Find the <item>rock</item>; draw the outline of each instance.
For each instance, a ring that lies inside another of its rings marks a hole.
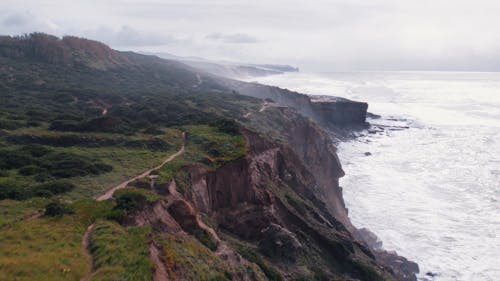
[[[294,234],[287,229],[277,224],[271,223],[268,227],[261,230],[261,233],[266,237],[259,242],[259,249],[265,254],[271,257],[288,260],[295,261],[297,254],[302,247],[302,245]]]
[[[392,252],[381,250],[375,250],[374,253],[376,257],[377,261],[378,261],[385,266],[391,269],[393,273],[397,280],[404,281],[417,281],[416,275],[419,271],[419,267],[417,263],[410,261],[403,257],[399,256],[396,252]]]
[[[364,155],[366,156],[370,156],[373,154],[370,152],[365,152]]]
[[[428,271],[426,274],[426,276],[433,277],[435,277],[439,275],[438,273],[433,273],[435,272]]]
[[[382,117],[379,115],[368,112],[367,113],[367,118],[375,119],[379,119]]]
[[[382,242],[373,232],[366,228],[360,228],[362,229],[358,229],[355,233],[355,237],[361,240],[367,244],[370,249],[377,249],[375,250],[381,249],[383,244]]]

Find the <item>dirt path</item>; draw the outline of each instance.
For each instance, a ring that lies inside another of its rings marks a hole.
[[[160,248],[154,243],[156,242],[151,242],[149,248],[150,258],[153,263],[154,263],[155,267],[153,278],[153,281],[169,281],[168,276],[167,270],[165,266],[165,265],[161,259],[161,253]]]
[[[90,224],[87,228],[83,236],[81,246],[82,252],[84,253],[86,262],[86,272],[84,277],[79,280],[82,281],[89,281],[92,274],[92,269],[93,265],[92,256],[89,250],[90,236],[92,231],[94,227],[94,224]]]
[[[221,240],[218,236],[216,232],[201,219],[201,216],[198,212],[196,215],[196,221],[199,227],[207,232],[212,238],[217,245],[220,246],[221,242]],[[176,181],[172,180],[168,188],[169,192],[175,199],[184,201],[185,203],[194,209],[196,208],[192,207],[190,202],[186,201],[181,194],[177,191],[177,187],[175,182]]]
[[[149,175],[152,171],[160,169],[163,166],[167,163],[170,162],[183,153],[184,153],[185,149],[185,133],[183,133],[183,142],[181,147],[180,150],[175,153],[169,157],[159,165],[151,169],[147,170],[140,174],[134,177],[124,181],[115,186],[110,189],[109,189],[102,194],[96,197],[97,202],[98,201],[103,201],[108,199],[112,197],[113,194],[116,190],[124,188],[130,183],[136,180],[141,179]]]
[[[268,108],[272,106],[275,106],[275,104],[270,102],[264,101],[261,106],[261,107],[258,111],[258,112],[262,112],[264,111]],[[250,117],[252,114],[252,112],[248,112],[244,114],[243,117],[246,118]]]

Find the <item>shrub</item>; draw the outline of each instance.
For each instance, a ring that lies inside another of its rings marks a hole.
[[[19,184],[12,182],[2,182],[4,183],[0,183],[0,200],[7,199],[20,200],[24,200],[29,198],[33,196],[33,194],[31,188],[27,187],[21,186]]]
[[[156,135],[162,135],[164,132],[163,131],[158,129],[155,127],[149,127],[143,131],[145,134]]]
[[[50,149],[42,145],[36,144],[30,144],[22,147],[20,150],[28,153],[32,156],[35,157],[39,157],[43,156],[47,154],[52,151]]]
[[[35,161],[30,155],[25,152],[21,151],[5,150],[0,150],[0,169],[4,169],[8,170],[11,169],[15,169],[34,163]]]
[[[47,156],[42,158],[42,167],[48,170],[51,175],[58,178],[67,178],[79,176],[85,176],[90,174],[94,174],[96,175],[108,172],[112,170],[112,166],[92,160],[86,157],[74,154],[68,153],[58,153],[56,154],[50,154]]]
[[[145,206],[147,202],[147,199],[145,195],[132,191],[127,191],[119,194],[116,199],[116,205],[115,209],[122,210],[129,212],[132,211],[137,210]]]
[[[220,131],[229,134],[234,135],[238,135],[239,133],[239,126],[237,122],[233,120],[229,119],[217,119],[211,124],[215,127]]]
[[[34,165],[29,165],[21,168],[18,172],[20,174],[25,176],[29,176],[46,172],[46,170],[38,166]]]
[[[279,281],[283,280],[282,276],[273,268],[268,266],[266,262],[261,258],[259,254],[252,249],[247,247],[240,247],[237,251],[242,257],[249,261],[258,265],[267,277],[270,280],[275,281]]]
[[[57,181],[55,182],[51,182],[39,185],[35,188],[35,193],[38,194],[40,193],[45,194],[49,194],[53,195],[65,193],[70,191],[74,189],[75,185],[71,183],[64,181]]]
[[[51,202],[45,206],[45,211],[44,215],[47,216],[54,217],[61,216],[65,214],[73,214],[74,210],[67,205],[59,202]]]

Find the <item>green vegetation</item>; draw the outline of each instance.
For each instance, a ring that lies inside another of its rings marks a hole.
[[[65,204],[58,202],[51,202],[45,206],[45,216],[53,217],[57,217],[61,216],[65,214],[72,214],[74,213],[74,209],[73,209],[66,204]]]
[[[43,217],[23,220],[1,230],[0,241],[0,280],[35,280],[46,281],[69,280],[78,280],[82,277],[85,270],[85,259],[81,252],[81,241],[85,228],[81,225],[76,216],[69,216],[65,215],[57,217]]]
[[[100,220],[96,222],[91,238],[91,247],[90,247],[94,262],[94,272],[92,276],[92,280],[119,280],[148,281],[152,280],[152,274],[153,266],[149,258],[149,235],[151,230],[147,227],[131,227],[125,228],[114,222]]]
[[[237,247],[237,252],[243,257],[249,261],[254,263],[258,265],[270,281],[278,281],[283,280],[281,274],[277,271],[267,262],[255,251],[249,247],[242,246],[238,248]]]
[[[182,130],[186,132],[186,138],[187,140],[185,153],[180,156],[171,162],[162,167],[158,172],[159,177],[157,180],[159,184],[164,183],[168,183],[174,176],[180,179],[181,187],[183,180],[183,174],[180,170],[183,166],[196,164],[201,165],[209,169],[214,169],[226,162],[240,158],[246,155],[247,151],[245,138],[238,132],[234,132],[228,133],[222,130],[230,130],[232,125],[227,125],[227,129],[206,125],[191,125],[189,126],[183,126]],[[234,124],[230,122],[228,123],[222,122],[220,126],[227,124]]]
[[[169,275],[177,278],[177,280],[196,281],[211,281],[220,280],[227,281],[231,280],[231,273],[227,272],[227,269],[222,260],[211,251],[195,240],[191,238],[180,239],[169,235],[166,239],[160,239],[163,250],[163,259]]]

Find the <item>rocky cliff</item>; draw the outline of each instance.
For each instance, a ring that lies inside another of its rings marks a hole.
[[[325,96],[310,96],[277,87],[269,86],[256,83],[247,83],[233,80],[221,79],[222,83],[241,94],[259,98],[279,106],[284,106],[296,109],[299,113],[312,119],[316,122],[327,128],[334,129],[349,127],[360,127],[365,125],[368,103],[352,101],[344,98]]]
[[[285,121],[284,142],[274,141],[248,129],[241,129],[247,144],[247,156],[228,162],[214,170],[196,164],[183,166],[168,185],[156,186],[157,191],[168,195],[167,200],[132,215],[129,219],[134,225],[152,225],[160,236],[184,237],[193,235],[199,239],[198,233],[204,233],[215,254],[231,274],[233,280],[414,280],[411,271],[403,273],[396,263],[387,263],[386,260],[397,256],[386,253],[385,260],[377,255],[361,238],[349,220],[338,181],[344,174],[336,153],[336,149],[327,134],[319,127],[290,108],[274,108]],[[177,270],[169,270],[168,280],[182,280]],[[243,273],[242,268],[251,264],[256,264],[251,273]]]

